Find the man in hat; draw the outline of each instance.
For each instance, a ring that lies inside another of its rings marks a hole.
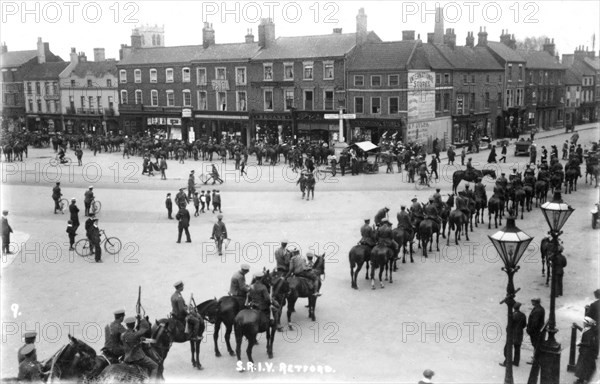
[[[68,223],[66,230],[67,235],[68,233],[69,243],[70,245],[69,250],[72,251],[74,250],[74,246],[76,233],[75,229],[73,225],[72,220],[69,220]]]
[[[506,163],[507,147],[506,143],[505,142],[502,146],[501,152],[501,156],[499,160],[498,159],[498,163],[502,162]]]
[[[541,340],[541,332],[544,326],[545,322],[545,311],[541,304],[541,298],[535,298],[531,300],[533,308],[528,318],[526,332],[530,336],[531,342],[534,348],[534,354],[539,345],[538,345]],[[531,362],[527,363],[531,365]]]
[[[192,326],[192,331],[190,336],[190,340],[201,340],[198,337],[198,332],[200,324],[200,320],[196,314],[192,312],[188,311],[188,307],[181,293],[184,289],[184,285],[182,281],[177,281],[174,285],[176,290],[171,297],[172,312],[172,316],[176,319],[184,324]]]
[[[301,256],[299,250],[292,253],[290,261],[288,276],[293,275],[306,278],[313,281],[314,296],[320,296],[319,289],[320,281],[319,277],[312,269],[308,267],[306,260]],[[307,255],[311,253],[310,251]]]
[[[400,228],[408,232],[409,234],[409,238],[412,238],[412,235],[414,230],[412,226],[411,219],[409,214],[406,210],[406,206],[405,205],[401,205],[401,209],[399,213],[398,211],[397,217],[398,223],[398,228]]]
[[[90,253],[94,253],[94,249],[93,244],[91,240],[92,233],[92,229],[94,225],[95,219],[95,214],[92,213],[88,215],[87,214],[88,218],[85,223],[84,226],[86,232],[86,236],[88,240],[90,243]]]
[[[168,219],[173,219],[172,214],[173,207],[173,203],[171,197],[171,193],[167,193],[166,197],[165,204],[168,214]]]
[[[547,161],[547,154],[548,152],[544,145],[543,147],[542,145],[541,150],[541,161],[542,163]]]
[[[2,213],[1,225],[2,233],[2,254],[13,254],[10,250],[10,234],[13,233],[12,227],[9,225],[7,217],[9,212],[8,210],[3,210]]]
[[[213,204],[213,213],[217,210],[220,212],[218,213],[222,213],[221,208],[221,196],[219,192],[219,190],[215,190],[214,189],[212,198]]]
[[[433,158],[432,159],[429,165],[431,170],[430,175],[431,177],[434,173],[437,181],[439,178],[437,170],[438,164],[436,164],[440,161],[438,159],[435,155],[431,157]]]
[[[521,303],[516,301],[513,305],[514,313],[513,311],[512,326],[512,332],[513,330],[512,340],[514,348],[512,365],[519,366],[520,358],[520,352],[521,346],[523,339],[523,330],[526,326],[527,322],[525,314],[520,311]],[[507,348],[511,346],[505,345],[504,351],[505,361],[499,365],[504,366],[511,363],[506,360],[508,352]]]
[[[443,203],[442,201],[441,190],[440,188],[436,188],[436,192],[432,195],[435,204],[439,211],[441,208]]]
[[[184,191],[184,188],[180,188],[179,191],[175,197],[175,205],[176,203],[177,207],[181,207],[182,203],[185,207],[189,202],[189,200],[187,196]]]
[[[217,217],[218,221],[213,225],[212,235],[210,239],[216,241],[219,256],[223,255],[222,254],[222,248],[223,240],[228,238],[227,234],[227,230],[225,224],[222,220],[224,215],[220,214]]]
[[[497,177],[496,184],[497,184],[501,187],[505,189],[506,189],[508,185],[508,181],[505,176],[505,173],[501,173],[501,175],[498,179]]]
[[[416,228],[416,223],[424,218],[423,209],[422,205],[419,203],[417,198],[416,196],[411,199],[412,204],[410,208],[410,214],[413,227],[414,228]]]
[[[584,384],[589,382],[593,377],[596,371],[596,362],[599,352],[599,340],[597,322],[593,319],[589,317],[584,317],[584,328],[579,345],[579,355],[575,369],[575,375],[578,379],[574,384]]]
[[[37,334],[36,332],[27,332],[24,336],[24,340],[25,344],[20,348],[19,349],[17,354],[18,362],[20,365],[25,359],[25,355],[23,351],[26,347],[30,345],[34,347],[35,348],[34,344],[36,340]],[[37,356],[34,348],[32,359],[37,360]]]
[[[184,204],[181,204],[178,213],[176,214],[176,218],[178,221],[178,236],[177,243],[181,243],[181,239],[183,231],[185,231],[186,237],[186,242],[191,244],[191,239],[189,229],[190,219],[191,219],[189,211],[186,208]]]
[[[466,167],[467,173],[471,173],[473,170],[474,169],[472,165],[472,157],[469,157],[467,162]]]
[[[376,243],[375,240],[375,233],[373,228],[370,224],[370,219],[364,219],[364,224],[360,227],[361,239],[359,243],[360,244],[365,245],[369,247],[374,247]]]
[[[428,369],[426,369],[423,373],[423,378],[417,383],[420,384],[433,384],[432,379],[433,375],[434,377],[434,373],[432,370]]]
[[[195,190],[193,198],[193,202],[195,209],[194,215],[195,217],[199,216],[200,201],[199,198],[197,190],[196,192]]]
[[[85,216],[89,216],[90,212],[89,213],[91,206],[92,202],[94,199],[93,186],[89,186],[88,191],[87,190],[84,194],[85,215]]]
[[[41,364],[37,361],[36,352],[35,346],[32,344],[28,344],[20,350],[23,356],[23,360],[19,364],[18,380],[21,381],[38,382],[42,382],[42,369]]]
[[[93,248],[96,262],[101,263],[102,248],[100,245],[101,241],[101,237],[100,230],[98,226],[98,218],[94,218],[93,223],[89,231],[90,235],[90,248]]]
[[[209,190],[207,190],[205,195],[206,209],[209,210],[210,210],[211,202],[211,191]]]
[[[149,372],[149,376],[150,382],[156,382],[158,379],[158,364],[147,356],[144,352],[141,344],[145,339],[143,335],[150,329],[149,323],[144,319],[140,319],[140,327],[136,332],[135,328],[136,318],[132,317],[127,317],[125,321],[127,329],[121,334],[121,338],[124,348],[124,363],[134,364],[145,369]]]
[[[568,158],[568,154],[569,144],[568,140],[565,140],[564,144],[563,142],[562,153],[562,160],[566,160]]]
[[[596,299],[593,303],[585,307],[585,316],[590,318],[597,322],[599,321],[600,317],[600,289],[598,289],[594,291],[594,295]]]
[[[166,180],[166,171],[168,167],[167,164],[166,160],[164,156],[162,156],[161,155],[159,168],[161,173],[161,180]]]
[[[374,218],[374,222],[377,228],[378,227],[381,225],[383,219],[388,217],[389,208],[388,207],[384,207],[377,212]]]
[[[265,314],[266,318],[270,320],[271,314],[270,315],[271,298],[268,290],[263,282],[264,272],[260,271],[254,275],[253,282],[248,290],[248,302],[250,306]]]
[[[73,198],[71,200],[71,204],[69,205],[70,219],[71,220],[73,225],[74,230],[75,232],[80,225],[79,216],[78,218],[79,209],[76,205],[76,200],[77,199]]]
[[[314,200],[314,193],[316,181],[315,177],[313,172],[309,172],[307,176],[306,185],[307,195],[306,193],[307,200],[307,202],[312,195],[312,200]]]
[[[243,308],[243,304],[244,304],[248,293],[249,287],[246,283],[245,276],[249,271],[250,268],[248,264],[242,264],[241,269],[235,272],[232,276],[230,284],[229,295],[237,300],[240,305],[239,308]]]
[[[281,240],[281,247],[275,251],[276,267],[276,271],[287,273],[289,269],[290,254],[286,248],[288,243],[288,240]]]
[[[57,214],[57,210],[61,211],[61,213],[64,213],[61,207],[60,206],[59,202],[62,195],[60,186],[60,182],[56,182],[56,184],[54,188],[53,186],[52,198],[54,201],[55,205],[54,210],[54,214]]]
[[[524,176],[528,176],[529,175],[534,176],[535,172],[533,168],[531,167],[535,167],[535,164],[531,163],[533,164],[528,164],[527,163],[526,168],[523,173]]]
[[[567,265],[567,260],[563,253],[564,248],[562,245],[558,245],[558,251],[553,256],[551,261],[554,265],[554,270],[556,274],[556,297],[563,296],[563,283],[564,269]]]
[[[188,196],[188,201],[191,200],[194,194],[195,190],[195,182],[194,177],[195,179],[194,171],[192,170],[188,178],[188,193],[187,198]]]
[[[399,247],[397,243],[393,238],[392,232],[392,228],[391,224],[387,218],[384,218],[381,223],[377,230],[377,245],[387,247],[393,250],[395,255],[399,252]]]
[[[439,224],[441,224],[441,219],[439,216],[439,212],[435,204],[434,198],[430,196],[429,201],[429,202],[425,207],[425,219],[429,219],[434,221]]]
[[[119,358],[125,353],[125,349],[121,337],[126,330],[122,323],[123,323],[125,316],[125,309],[119,309],[114,312],[114,321],[105,327],[105,344],[102,350],[107,354],[109,358],[113,360],[113,363],[118,361]]]
[[[474,201],[475,201],[475,197],[474,192],[470,189],[470,185],[467,183],[464,188],[463,194],[467,197]]]

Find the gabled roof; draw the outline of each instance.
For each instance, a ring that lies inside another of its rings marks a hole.
[[[37,57],[37,50],[26,50],[20,51],[7,52],[0,55],[0,67],[4,68],[21,66],[33,58]]]
[[[526,67],[529,69],[566,69],[563,65],[559,63],[555,57],[551,56],[548,52],[542,51],[525,51],[519,50],[518,52],[526,61]]]
[[[485,47],[479,47],[457,46],[453,48],[443,44],[434,44],[435,48],[439,50],[449,63],[453,66],[455,70],[503,70],[504,68]]]
[[[117,65],[152,64],[181,63],[190,62],[203,49],[203,45],[193,45],[189,46],[157,47],[133,49]]]
[[[581,74],[573,68],[567,68],[566,72],[565,73],[564,84],[567,85],[581,85],[582,81],[581,76]]]
[[[347,70],[405,70],[409,66],[409,62],[416,48],[418,41],[413,40],[411,41],[404,41],[373,43],[368,43],[355,49],[352,54],[347,66]],[[426,62],[421,62],[422,68],[429,68]]]
[[[520,56],[518,52],[510,48],[503,43],[499,42],[488,41],[487,45],[491,50],[503,60],[509,62],[525,62],[525,59]]]
[[[422,49],[425,56],[432,70],[440,69],[438,70],[453,70],[454,68],[446,58],[438,51],[434,45],[435,44],[427,43],[422,45]]]
[[[588,63],[580,59],[575,59],[571,67],[571,68],[576,70],[578,72],[583,76],[595,76],[596,74],[596,70],[591,67]]]
[[[349,53],[356,44],[356,33],[350,33],[342,34],[334,33],[332,34],[311,36],[279,37],[270,45],[263,49],[252,59],[259,60],[298,59],[306,59],[328,57],[341,57]],[[368,42],[381,42],[380,38],[373,32],[368,32]]]
[[[81,78],[86,77],[89,72],[95,77],[102,77],[108,74],[115,76],[117,76],[117,62],[113,60],[105,60],[107,61],[89,62],[79,62],[72,71],[71,74],[72,74]]]
[[[600,70],[600,57],[599,57],[592,58],[586,57],[583,59],[585,63],[586,63],[591,67],[597,71]]]
[[[24,80],[57,80],[60,73],[71,63],[67,62],[48,62],[46,63],[33,65],[29,71],[24,75]]]
[[[205,49],[201,46],[193,60],[197,62],[210,61],[248,61],[258,53],[260,48],[258,43],[233,43],[229,44],[219,44],[211,45]]]

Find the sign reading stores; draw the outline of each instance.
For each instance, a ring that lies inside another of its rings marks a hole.
[[[408,121],[411,122],[435,118],[435,76],[434,72],[413,70],[408,72]]]

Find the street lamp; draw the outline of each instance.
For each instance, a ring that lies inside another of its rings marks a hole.
[[[518,290],[515,291],[513,280],[513,276],[520,268],[518,264],[525,251],[528,247],[533,238],[522,231],[515,225],[515,217],[511,211],[505,227],[491,236],[488,236],[498,253],[504,264],[503,271],[508,275],[507,293],[505,299],[499,303],[507,305],[507,339],[505,349],[505,384],[513,384],[512,356],[513,346],[513,324],[512,326],[514,299],[515,295]]]
[[[550,312],[548,322],[548,339],[542,342],[540,346],[540,357],[539,362],[540,368],[540,377],[541,383],[558,384],[560,375],[560,365],[561,345],[555,340],[555,335],[558,331],[556,328],[555,309],[556,277],[556,263],[552,262],[552,273],[550,305]],[[550,228],[549,234],[552,238],[551,243],[552,252],[550,257],[554,257],[559,250],[559,242],[558,237],[563,233],[561,229],[575,209],[561,200],[561,192],[554,192],[553,201],[544,203],[541,207],[542,212]]]

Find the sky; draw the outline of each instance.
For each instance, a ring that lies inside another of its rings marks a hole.
[[[49,43],[51,51],[67,61],[71,47],[87,54],[88,60],[93,59],[93,48],[105,48],[107,58],[117,58],[120,44],[130,44],[131,29],[143,24],[165,26],[165,45],[170,46],[202,44],[202,28],[205,21],[213,24],[217,43],[243,42],[248,28],[252,28],[256,40],[258,40],[257,28],[261,18],[271,17],[275,24],[275,36],[300,36],[332,33],[333,28],[342,28],[344,33],[356,32],[356,16],[360,8],[364,8],[368,18],[368,29],[374,31],[384,41],[402,40],[402,30],[415,30],[425,42],[428,32],[433,32],[435,15],[434,10],[436,3],[444,9],[444,28],[454,28],[457,36],[457,44],[464,45],[467,31],[479,32],[480,27],[486,27],[489,40],[498,41],[503,29],[507,29],[518,40],[530,36],[545,35],[554,39],[558,53],[572,53],[577,46],[583,45],[592,50],[592,35],[596,35],[595,50],[600,48],[600,1],[453,1],[268,1],[119,1],[115,0],[101,1],[8,1],[1,1],[0,40],[6,43],[9,51],[36,49],[38,36]]]

